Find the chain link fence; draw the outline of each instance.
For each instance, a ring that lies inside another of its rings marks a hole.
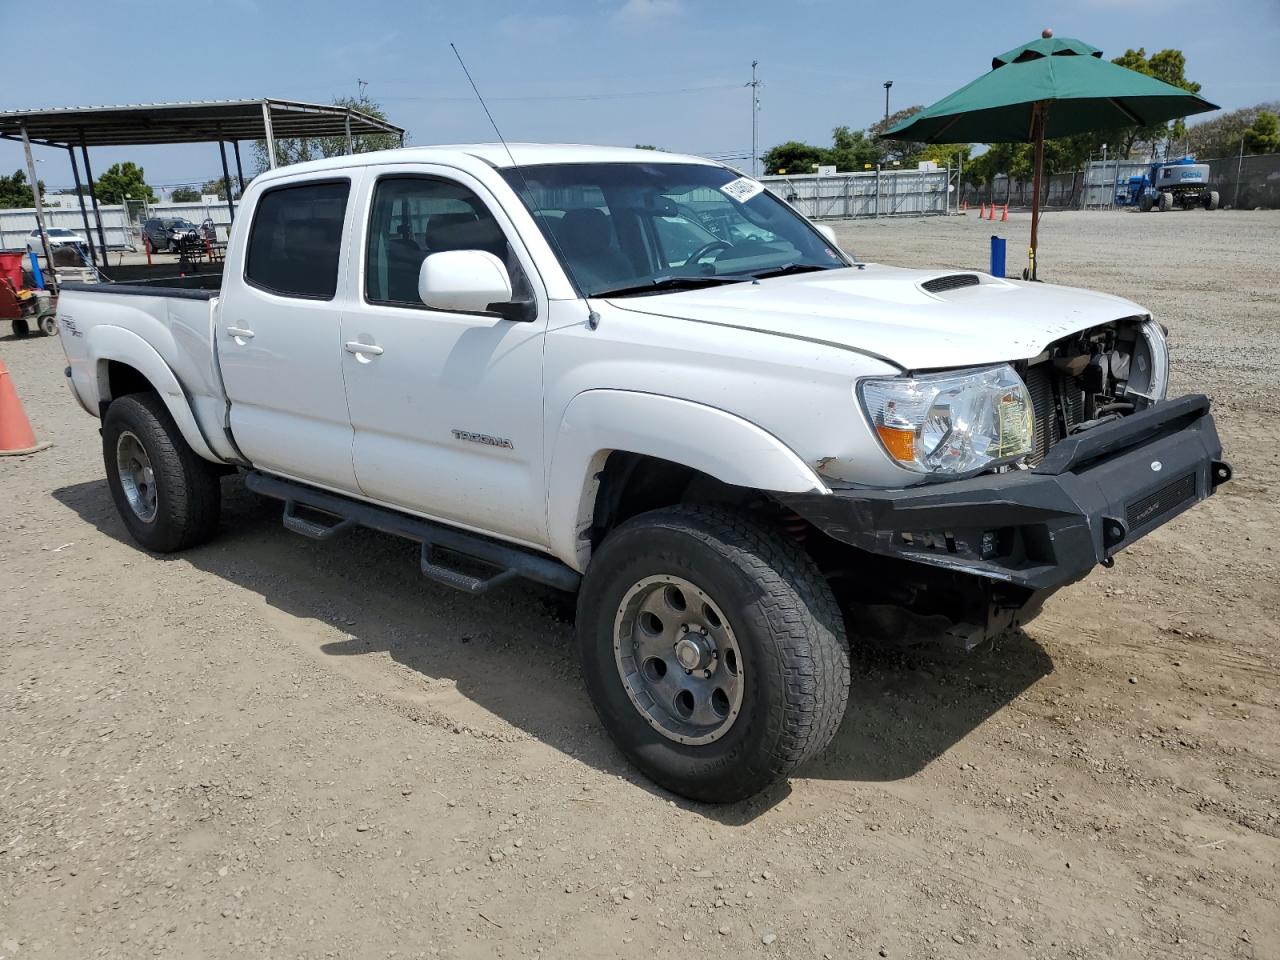
[[[1117,193],[1127,193],[1128,177],[1145,173],[1152,164],[1148,161],[1093,161],[1083,171],[1055,174],[1044,178],[1042,204],[1046,208],[1069,209],[1087,209],[1110,208]],[[1280,209],[1280,154],[1264,154],[1197,160],[1210,166],[1209,187],[1219,193],[1221,207]],[[962,202],[1009,204],[1016,207],[1030,207],[1032,187],[1030,182],[997,175],[990,184],[963,183],[959,194]]]

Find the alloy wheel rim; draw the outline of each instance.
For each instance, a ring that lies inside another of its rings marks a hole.
[[[687,745],[701,745],[717,741],[729,731],[741,711],[744,682],[742,657],[732,626],[714,600],[692,582],[678,576],[660,575],[640,579],[625,594],[614,617],[613,644],[618,674],[633,706],[651,727],[668,739]]]
[[[117,470],[122,490],[133,513],[144,522],[153,522],[158,511],[158,496],[151,462],[140,440],[131,431],[125,430],[119,435],[116,446]]]

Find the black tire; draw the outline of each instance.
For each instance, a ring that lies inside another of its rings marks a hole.
[[[1162,192],[1159,198],[1158,207],[1161,212],[1168,212],[1172,210],[1173,206],[1173,195],[1167,192]]]
[[[12,332],[14,336],[19,338],[28,336],[30,332],[30,326],[28,321],[24,318],[14,318],[11,323]]]
[[[1219,192],[1215,191],[1210,191],[1203,200],[1203,205],[1206,210],[1211,211],[1218,209],[1220,200]]]
[[[102,431],[103,453],[108,483],[116,507],[131,536],[142,546],[156,553],[167,553],[191,547],[207,541],[216,533],[219,521],[221,492],[218,468],[194,453],[185,441],[161,399],[155,393],[135,393],[112,400],[104,419]],[[136,438],[149,460],[154,480],[156,502],[154,517],[145,520],[131,505],[121,480],[117,452],[121,435],[127,432]]]
[[[830,588],[812,560],[794,543],[778,536],[737,510],[714,507],[673,507],[635,517],[608,535],[591,560],[579,596],[577,627],[580,655],[587,689],[606,730],[631,761],[659,785],[690,799],[718,803],[742,801],[782,778],[828,745],[843,718],[849,694],[849,649],[842,618]],[[742,698],[739,713],[719,739],[698,746],[680,743],[654,728],[633,704],[623,683],[613,648],[615,620],[627,591],[646,578],[660,575],[681,577],[698,586],[725,612],[742,657]]]
[[[1139,200],[1139,208],[1141,212],[1149,212],[1153,206],[1153,202],[1149,196],[1143,195]]]
[[[39,327],[44,334],[51,337],[57,335],[57,327],[56,316],[52,314],[46,314],[39,319]]]

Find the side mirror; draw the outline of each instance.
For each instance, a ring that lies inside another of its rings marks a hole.
[[[473,313],[496,312],[506,315],[502,307],[511,303],[513,294],[510,277],[503,262],[491,253],[480,250],[455,250],[430,254],[423,261],[419,272],[418,291],[422,302],[429,307],[441,310]]]

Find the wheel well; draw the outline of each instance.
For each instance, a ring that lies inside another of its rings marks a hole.
[[[765,506],[773,502],[759,491],[724,483],[701,471],[664,459],[622,451],[614,451],[608,457],[600,473],[590,538],[594,549],[614,527],[637,515],[662,507],[691,503],[723,503]]]
[[[135,368],[121,361],[107,360],[102,381],[106,389],[102,393],[100,401],[100,411],[104,416],[107,407],[113,399],[132,393],[155,392],[155,388],[145,376]]]

